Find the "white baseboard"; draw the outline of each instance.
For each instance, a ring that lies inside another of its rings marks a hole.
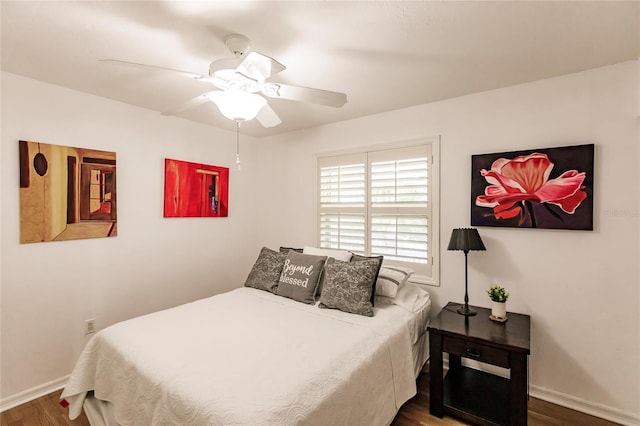
[[[631,413],[627,413],[612,407],[589,401],[573,396],[530,384],[530,396],[543,400],[568,408],[601,418],[627,426],[640,426],[640,416]]]
[[[0,400],[0,412],[10,409],[48,394],[63,388],[69,377],[68,375],[54,380],[18,393],[16,394]]]

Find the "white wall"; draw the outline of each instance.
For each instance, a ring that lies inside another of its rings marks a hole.
[[[71,370],[87,339],[84,333],[84,319],[95,318],[98,329],[121,320],[218,293],[241,285],[257,255],[260,243],[254,236],[261,231],[256,216],[261,199],[253,195],[255,183],[263,180],[272,164],[269,151],[258,151],[259,157],[253,156],[250,148],[256,139],[241,135],[243,170],[237,173],[235,166],[235,134],[149,111],[2,72],[1,222],[1,391],[3,407],[60,385]],[[18,139],[112,151],[117,153],[118,237],[19,245],[19,192]],[[229,218],[163,218],[164,157],[230,167]]]
[[[638,141],[638,61],[633,61],[589,71],[415,107],[292,133],[277,139],[288,145],[285,205],[280,225],[286,232],[281,238],[291,245],[307,244],[315,240],[314,180],[315,172],[314,153],[441,135],[441,286],[428,288],[434,297],[434,313],[448,301],[462,301],[464,290],[464,261],[461,253],[445,251],[451,229],[470,225],[470,156],[474,154],[591,143],[596,144],[595,161],[594,232],[576,231],[486,228],[479,229],[487,248],[487,252],[472,252],[469,256],[470,303],[489,307],[489,300],[484,291],[493,283],[500,283],[510,291],[509,310],[530,314],[532,318],[532,349],[530,359],[531,394],[626,423],[637,424],[640,420],[640,344],[639,288]]]
[[[463,255],[445,250],[451,228],[469,225],[470,154],[587,143],[596,143],[595,198],[595,231],[589,232],[480,228],[488,251],[469,254],[471,304],[489,306],[484,290],[495,281],[510,289],[509,310],[532,315],[531,394],[630,424],[639,422],[640,282],[638,269],[639,241],[638,102],[638,63],[634,61],[581,73],[377,115],[260,140],[242,136],[243,170],[236,173],[234,134],[5,73],[2,74],[1,225],[1,392],[3,406],[62,384],[86,341],[83,320],[95,316],[99,328],[120,320],[241,286],[261,246],[313,244],[315,236],[314,153],[441,135],[441,287],[430,287],[436,310],[449,300],[461,300],[464,286]],[[17,140],[21,139],[116,151],[118,164],[119,236],[112,238],[20,245],[19,236]],[[167,157],[230,167],[230,213],[227,219],[162,219],[163,159]]]

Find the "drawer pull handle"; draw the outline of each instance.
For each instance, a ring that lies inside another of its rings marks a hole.
[[[466,352],[469,356],[476,358],[479,358],[481,355],[480,351],[476,349],[472,348],[468,348],[467,347]]]

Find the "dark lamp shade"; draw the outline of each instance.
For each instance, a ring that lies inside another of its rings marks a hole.
[[[447,250],[461,250],[467,252],[471,250],[481,251],[485,251],[486,249],[476,228],[459,228],[457,229],[453,229]]]

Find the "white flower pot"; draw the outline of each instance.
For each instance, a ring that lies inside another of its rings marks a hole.
[[[506,302],[496,302],[492,301],[491,304],[492,304],[491,311],[492,316],[499,319],[503,319],[506,318]]]

